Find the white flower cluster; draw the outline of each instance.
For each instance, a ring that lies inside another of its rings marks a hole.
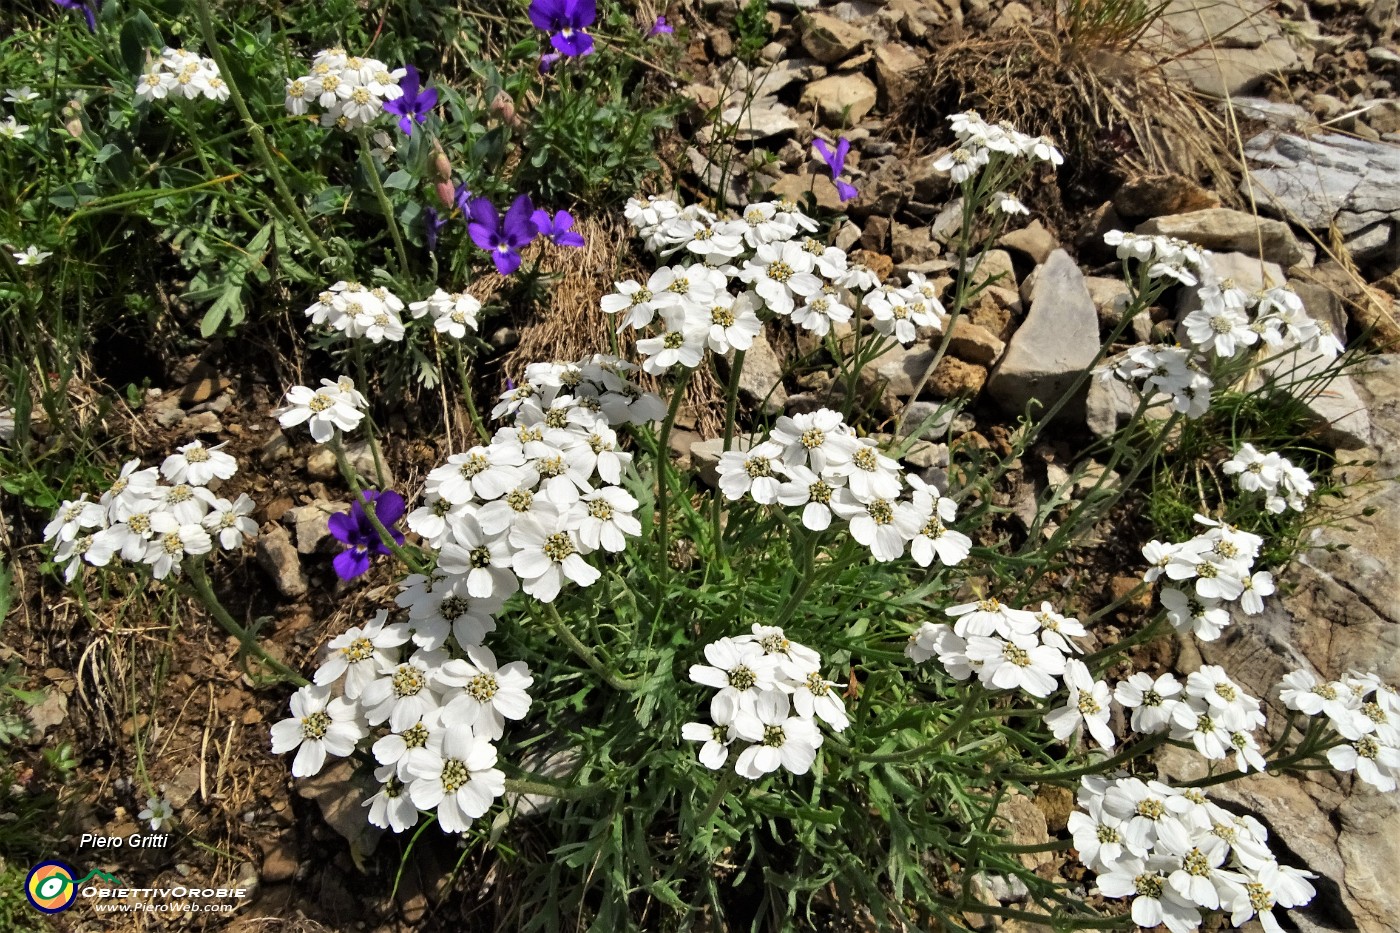
[[[661,399],[636,387],[628,378],[634,368],[620,359],[600,355],[578,363],[531,363],[521,384],[505,393],[491,415],[513,419],[486,444],[454,456],[428,474],[423,505],[406,516],[408,525],[438,555],[434,571],[402,579],[396,603],[407,617],[392,624],[383,610],[367,625],[351,629],[330,643],[331,653],[314,678],[293,700],[292,717],[273,727],[273,748],[278,754],[298,750],[291,773],[303,777],[319,772],[327,755],[346,756],[363,740],[371,739],[381,788],[367,803],[370,823],[399,832],[417,823],[419,812],[434,810],[444,830],[460,833],[504,792],[503,774],[494,767],[506,720],[522,719],[528,711],[533,680],[523,661],[499,665],[483,641],[496,627],[494,616],[517,589],[545,602],[554,600],[566,578],[587,587],[601,574],[582,557],[596,550],[619,552],[642,528],[633,514],[639,503],[620,486],[632,454],[620,449],[615,427],[653,421],[665,415]],[[322,415],[333,410],[338,383],[324,383],[332,403],[319,408]],[[294,409],[298,415],[315,407],[307,403]]]
[[[820,408],[814,412],[780,417],[768,437],[748,449],[723,452],[718,465],[719,488],[730,501],[747,496],[759,504],[801,508],[803,525],[814,532],[828,529],[834,517],[846,521],[850,536],[870,549],[876,560],[889,561],[902,557],[907,547],[918,565],[928,567],[936,558],[945,565],[956,565],[968,556],[971,540],[948,525],[956,518],[956,504],[917,475],[903,471],[895,460],[880,453],[871,439],[857,437],[838,412]]]
[[[739,775],[754,781],[781,768],[795,774],[806,774],[824,740],[816,721],[820,720],[839,733],[850,725],[835,683],[822,678],[820,654],[787,638],[782,628],[754,623],[750,634],[716,640],[703,649],[708,665],[691,665],[690,680],[718,690],[709,703],[712,723],[688,722],[682,728],[682,738],[702,743],[698,760],[713,771],[725,767],[733,743],[742,742],[734,768]]]
[[[1276,452],[1262,453],[1249,443],[1243,443],[1232,458],[1221,463],[1221,470],[1228,475],[1234,475],[1239,489],[1246,492],[1262,492],[1265,496],[1265,507],[1271,514],[1279,514],[1289,508],[1300,512],[1305,510],[1307,497],[1314,491],[1314,485],[1306,471],[1297,467]]]
[[[1179,347],[1141,345],[1130,349],[1115,363],[1096,370],[1096,375],[1103,380],[1116,378],[1129,383],[1141,382],[1140,393],[1149,397],[1161,394],[1169,398],[1174,410],[1190,418],[1199,418],[1209,410],[1213,385],[1211,379],[1199,367],[1196,355],[1190,350]]]
[[[401,315],[406,306],[400,298],[384,287],[367,288],[358,282],[341,281],[329,286],[305,312],[313,325],[329,327],[352,339],[367,339],[372,343],[401,341],[407,333]],[[475,297],[464,293],[451,293],[438,287],[430,297],[407,306],[414,321],[431,315],[436,331],[457,340],[464,340],[467,329],[477,330],[481,304]]]
[[[436,331],[456,340],[464,340],[468,328],[474,331],[479,330],[478,317],[482,307],[480,302],[471,295],[459,292],[448,292],[438,287],[429,298],[409,305],[413,318],[420,319],[426,314],[432,317]]]
[[[1148,279],[1169,278],[1183,285],[1196,287],[1208,268],[1207,263],[1208,252],[1180,239],[1163,235],[1134,234],[1118,230],[1110,230],[1104,234],[1105,244],[1115,247],[1118,258],[1124,260],[1132,259],[1146,265]]]
[[[526,665],[518,661],[499,666],[493,653],[480,642],[486,630],[459,630],[460,657],[443,647],[421,648],[403,656],[414,631],[411,623],[388,623],[389,612],[381,610],[364,626],[352,627],[329,643],[329,654],[314,676],[314,684],[303,687],[291,698],[291,717],[272,726],[272,749],[277,755],[296,751],[291,770],[295,777],[313,776],[323,768],[327,756],[348,757],[366,739],[378,766],[373,773],[381,788],[365,802],[369,823],[399,833],[417,824],[421,812],[434,811],[444,831],[463,832],[504,792],[504,774],[498,769],[495,742],[503,736],[506,719],[519,720],[528,712],[533,681]]]
[[[987,124],[975,110],[948,116],[959,145],[935,161],[933,167],[936,171],[950,175],[953,182],[960,184],[972,177],[998,157],[1027,160],[1031,162],[1045,162],[1057,167],[1063,163],[1063,155],[1044,137],[1033,137],[1020,132],[1007,123]],[[1013,198],[1000,195],[1000,207],[1006,213],[1025,213],[1024,207]]]
[[[907,344],[915,341],[918,327],[941,329],[946,315],[933,286],[915,273],[904,288],[883,285],[867,267],[849,262],[846,252],[806,236],[817,229],[816,223],[789,201],[750,204],[739,218],[722,219],[695,204],[683,208],[667,198],[649,198],[645,203],[634,198],[629,201],[625,213],[649,249],[664,257],[679,254],[688,261],[658,268],[644,283],[632,279],[617,283],[615,291],[601,299],[604,312],[623,315],[620,329],[644,330],[659,320],[661,333],[637,341],[645,372],[658,376],[678,363],[689,369],[700,364],[706,350],[721,354],[748,349],[768,318],[785,317],[817,336],[827,335],[834,325],[847,323],[864,307],[876,334]]]
[[[1150,567],[1143,576],[1146,582],[1153,582],[1163,575],[1175,583],[1185,584],[1190,581],[1190,589],[1164,585],[1160,597],[1172,626],[1181,632],[1191,632],[1204,641],[1215,640],[1230,621],[1229,611],[1224,604],[1238,600],[1244,612],[1253,615],[1263,612],[1263,598],[1275,591],[1273,576],[1268,571],[1253,571],[1253,565],[1264,540],[1259,536],[1197,514],[1194,520],[1208,527],[1206,531],[1184,543],[1166,543],[1154,539],[1142,548]]]
[[[306,423],[315,441],[320,444],[329,441],[337,429],[343,432],[355,429],[363,418],[368,403],[364,395],[356,389],[353,381],[347,376],[341,376],[335,381],[322,379],[320,390],[296,385],[285,394],[287,405],[277,411],[280,425],[284,428]]]
[[[1191,312],[1181,321],[1187,337],[1200,352],[1223,358],[1232,358],[1244,349],[1261,342],[1275,352],[1293,346],[1334,359],[1342,350],[1342,344],[1308,315],[1299,296],[1286,286],[1277,286],[1251,293],[1239,288],[1230,280],[1219,281],[1208,268],[1205,283],[1197,290],[1203,306]]]
[[[1232,280],[1220,280],[1208,263],[1209,252],[1172,237],[1126,233],[1114,230],[1104,234],[1105,242],[1116,247],[1119,258],[1145,263],[1148,278],[1169,278],[1187,287],[1196,287],[1202,305],[1183,318],[1178,332],[1189,347],[1141,345],[1096,370],[1097,377],[1141,384],[1140,392],[1149,398],[1158,394],[1168,397],[1176,411],[1196,419],[1209,411],[1212,382],[1206,372],[1213,359],[1229,359],[1260,342],[1276,353],[1293,347],[1331,359],[1343,350],[1340,341],[1308,316],[1298,295],[1284,285],[1249,293],[1235,286]]]
[[[617,358],[599,355],[578,363],[536,363],[526,367],[525,381],[504,394],[492,417],[512,416],[513,426],[500,428],[489,443],[452,456],[427,476],[424,505],[407,515],[408,526],[441,552],[439,571],[450,567],[455,579],[448,588],[420,578],[411,590],[419,644],[440,644],[452,619],[443,615],[442,603],[451,597],[453,606],[470,604],[478,615],[494,611],[494,604],[519,588],[543,602],[553,602],[566,579],[588,587],[601,575],[583,556],[599,549],[615,553],[626,548],[626,538],[642,533],[634,513],[640,503],[620,485],[633,455],[620,449],[616,426],[650,422],[664,416],[664,405],[656,395],[643,392],[628,378],[635,367]]]
[[[1268,831],[1255,817],[1236,815],[1207,799],[1200,791],[1132,777],[1109,778],[1096,776],[1084,778],[1077,799],[1080,809],[1070,814],[1068,825],[1083,864],[1096,872],[1099,891],[1108,898],[1132,898],[1131,918],[1143,928],[1165,925],[1172,933],[1189,933],[1200,927],[1202,911],[1228,910],[1236,928],[1255,917],[1268,933],[1283,933],[1272,909],[1303,906],[1313,899],[1312,873],[1279,864],[1267,846]]]
[[[287,81],[285,105],[288,112],[295,115],[305,114],[313,100],[321,108],[320,121],[322,126],[335,126],[344,130],[353,130],[366,125],[384,113],[383,103],[403,96],[398,82],[407,75],[406,68],[391,69],[382,62],[372,58],[348,56],[344,49],[332,48],[316,53],[310,73]]]
[[[1049,602],[1041,604],[1040,612],[1011,608],[993,597],[947,608],[946,615],[957,618],[955,624],[925,622],[910,637],[905,654],[920,664],[936,656],[941,666],[955,679],[966,680],[975,675],[986,688],[999,690],[1020,689],[1040,699],[1052,695],[1059,687],[1058,678],[1066,674],[1067,657],[1081,650],[1068,639],[1087,634],[1081,622],[1057,613]],[[1086,671],[1073,670],[1069,679],[1077,689],[1081,713],[1086,717],[1100,717],[1106,722],[1109,710],[1106,700],[1107,691],[1091,681],[1085,686]],[[1113,745],[1110,735],[1104,745]],[[1102,733],[1095,729],[1092,734],[1101,737]]]
[[[318,300],[304,311],[314,326],[326,325],[352,339],[364,338],[376,344],[386,340],[393,342],[403,340],[405,329],[399,313],[404,310],[404,302],[385,287],[368,288],[357,282],[339,281],[318,295]]]
[[[138,98],[144,102],[172,97],[191,99],[201,96],[221,101],[229,99],[230,90],[221,77],[217,64],[212,59],[199,56],[181,49],[166,47],[137,82],[135,89]]]
[[[1400,783],[1400,694],[1374,674],[1348,672],[1341,680],[1323,683],[1306,670],[1298,670],[1285,675],[1280,685],[1280,698],[1286,708],[1314,717],[1325,715],[1329,726],[1345,740],[1327,749],[1326,755],[1333,768],[1342,771],[1354,771],[1360,779],[1384,792],[1395,791]]]
[[[149,564],[156,580],[178,571],[184,556],[209,553],[217,542],[224,550],[235,550],[258,533],[257,523],[250,517],[255,503],[244,493],[233,501],[218,496],[206,486],[212,481],[229,479],[238,471],[235,459],[221,450],[223,444],[208,448],[197,440],[183,446],[163,461],[160,468],[141,468],[138,458],[125,463],[116,482],[95,502],[85,495],[62,503],[44,531],[44,540],[53,546],[54,561],[65,565],[65,580],[72,582],[82,562],[106,567],[116,555],[127,562]]]

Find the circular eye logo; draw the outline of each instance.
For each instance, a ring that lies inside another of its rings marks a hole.
[[[77,887],[73,870],[66,864],[56,861],[46,861],[33,867],[27,876],[25,893],[31,905],[40,911],[51,914],[60,912],[71,906],[77,898]]]

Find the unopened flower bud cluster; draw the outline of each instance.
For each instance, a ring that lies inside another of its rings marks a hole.
[[[177,572],[184,556],[210,553],[216,542],[221,549],[236,550],[258,533],[258,525],[250,516],[256,506],[246,493],[231,501],[206,488],[212,481],[229,479],[237,472],[237,461],[218,446],[206,448],[198,439],[179,448],[159,466],[142,469],[137,458],[125,463],[116,482],[95,501],[86,494],[61,504],[44,531],[44,541],[53,548],[53,559],[64,566],[64,578],[71,583],[83,562],[104,568],[116,557],[128,562],[149,565],[156,580]]]

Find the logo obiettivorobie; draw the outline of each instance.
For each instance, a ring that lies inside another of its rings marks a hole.
[[[95,876],[120,885],[122,881],[104,872],[94,870],[78,879],[71,867],[59,861],[45,861],[33,867],[27,876],[25,890],[26,896],[33,907],[42,912],[52,914],[58,913],[70,907],[77,899],[79,886]]]

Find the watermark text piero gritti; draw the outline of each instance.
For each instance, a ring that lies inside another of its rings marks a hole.
[[[135,832],[126,836],[83,833],[80,839],[80,848],[114,849],[120,848],[139,849],[163,849],[169,846],[171,833],[145,833]]]

